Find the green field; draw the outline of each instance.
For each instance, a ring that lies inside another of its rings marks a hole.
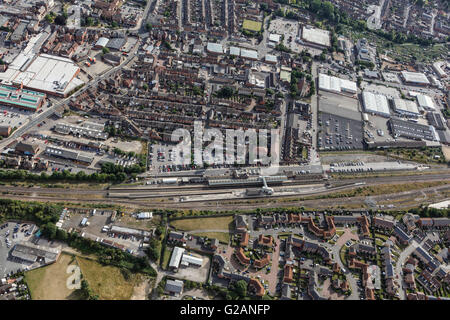
[[[79,294],[74,290],[67,289],[66,282],[70,275],[66,272],[69,265],[77,263],[72,258],[72,256],[65,254],[61,254],[58,260],[54,263],[48,266],[32,270],[25,273],[25,280],[30,290],[32,300],[76,300],[80,298]]]
[[[199,233],[195,233],[194,235],[203,237],[207,237],[210,239],[216,238],[217,239],[222,243],[224,244],[228,244],[230,240],[230,234],[227,232],[203,232]]]
[[[25,273],[25,280],[28,285],[33,300],[77,300],[81,298],[79,290],[73,289],[67,289],[67,280],[70,275],[67,271],[68,265],[78,265],[81,271],[83,278],[88,282],[90,287],[95,294],[99,295],[99,299],[106,300],[125,300],[130,299],[133,294],[135,286],[141,283],[143,279],[140,274],[133,274],[126,280],[124,276],[119,268],[111,266],[104,266],[93,260],[80,257],[74,257],[68,254],[62,253],[56,262],[48,266],[32,270]]]
[[[261,22],[245,19],[244,18],[243,25],[243,29],[251,31],[257,32],[261,31],[262,25],[262,23]]]
[[[217,217],[199,218],[183,219],[171,221],[170,224],[174,227],[179,230],[187,231],[198,230],[233,230],[233,216],[225,216],[223,217]]]
[[[168,266],[170,261],[171,255],[173,251],[173,247],[166,246],[163,257],[162,266],[163,269],[166,270],[168,269]]]

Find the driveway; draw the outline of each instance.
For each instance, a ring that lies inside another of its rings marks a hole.
[[[419,245],[414,239],[411,244],[404,250],[401,252],[397,261],[395,268],[395,273],[396,275],[399,279],[400,286],[399,291],[399,297],[401,300],[405,300],[406,298],[404,287],[405,287],[404,280],[402,276],[401,271],[402,267],[406,260]]]
[[[359,236],[357,234],[353,234],[350,229],[344,229],[344,234],[338,239],[336,243],[332,248],[334,259],[337,262],[341,268],[346,270],[345,274],[350,286],[352,293],[346,300],[358,300],[358,287],[355,279],[341,260],[340,255],[340,250],[342,246],[350,239],[355,240],[359,240]]]

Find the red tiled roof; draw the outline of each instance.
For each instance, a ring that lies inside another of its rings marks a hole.
[[[248,244],[249,238],[249,234],[246,232],[245,232],[241,234],[241,239],[240,246],[247,246]]]
[[[293,266],[291,265],[285,265],[284,270],[284,282],[293,282]]]
[[[269,264],[270,260],[270,258],[268,254],[265,254],[264,257],[258,260],[255,260],[254,265],[258,268],[262,268],[268,264]]]
[[[246,255],[245,257],[244,251],[241,246],[240,248],[236,250],[235,255],[236,253],[236,256],[241,263],[246,265],[250,264],[250,257],[249,259]]]
[[[255,295],[256,294],[258,296],[263,296],[265,292],[264,287],[261,282],[257,279],[251,279],[249,282],[249,287],[253,287],[256,291]]]

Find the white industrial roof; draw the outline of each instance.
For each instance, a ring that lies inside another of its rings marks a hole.
[[[383,115],[388,116],[390,115],[388,102],[386,96],[365,91],[364,91],[362,95],[363,97],[363,101],[364,107],[366,112],[370,113],[374,113]]]
[[[187,266],[190,264],[196,265],[198,266],[202,266],[203,260],[202,258],[197,257],[187,254],[183,254],[181,264]]]
[[[252,50],[241,48],[241,57],[254,59],[258,59],[258,52],[256,50]]]
[[[230,47],[230,55],[240,56],[241,50],[240,48],[236,47]]]
[[[105,47],[109,41],[109,39],[104,37],[102,37],[98,39],[95,45],[96,46],[98,46]]]
[[[397,98],[396,98],[393,100],[396,111],[401,112],[406,112],[410,113],[419,114],[419,113],[416,102],[408,100]]]
[[[169,263],[169,267],[171,267],[178,268],[183,254],[185,250],[185,249],[179,247],[175,247],[172,253],[172,255]]]
[[[72,62],[72,60],[66,58],[44,54],[38,56],[32,55],[26,55],[20,54],[13,62],[5,73],[0,73],[0,78],[4,84],[14,84],[19,85],[22,83],[24,87],[34,90],[51,92],[52,93],[63,94],[69,92],[69,85],[74,79],[80,68]]]
[[[275,34],[271,33],[269,36],[269,41],[270,41],[274,42],[279,43],[281,38],[281,35],[277,34]]]
[[[419,106],[425,109],[428,109],[435,110],[435,109],[434,103],[430,96],[419,94],[416,96]]]
[[[325,74],[319,74],[319,87],[321,90],[325,90],[339,93],[342,91],[350,92],[355,93],[357,92],[357,87],[355,82],[348,80],[335,77],[329,76]]]
[[[267,54],[265,57],[265,61],[272,62],[277,62],[277,57],[274,55]]]
[[[325,46],[330,46],[330,33],[329,31],[311,27],[309,26],[304,26],[302,30],[302,38],[307,41],[313,43]]]
[[[426,74],[414,72],[402,71],[401,73],[406,82],[416,83],[423,84],[429,84],[429,81],[425,75]]]
[[[222,44],[218,43],[214,43],[208,42],[207,46],[207,50],[211,52],[223,54],[224,52]]]

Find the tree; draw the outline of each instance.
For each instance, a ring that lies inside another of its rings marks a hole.
[[[54,223],[50,222],[47,222],[49,223],[43,225],[42,228],[42,234],[46,237],[50,239],[54,239],[56,237],[57,229],[56,225]]]
[[[234,94],[234,92],[233,88],[226,86],[225,86],[216,92],[218,98],[223,98],[227,99],[231,98]]]
[[[239,297],[243,298],[247,296],[247,282],[243,280],[239,280],[234,284],[234,288],[233,290]]]
[[[55,24],[60,25],[66,25],[67,21],[67,18],[62,15],[58,15],[55,19],[55,21],[54,19]]]
[[[103,47],[102,50],[103,54],[109,53],[110,52],[109,48],[105,47]]]

